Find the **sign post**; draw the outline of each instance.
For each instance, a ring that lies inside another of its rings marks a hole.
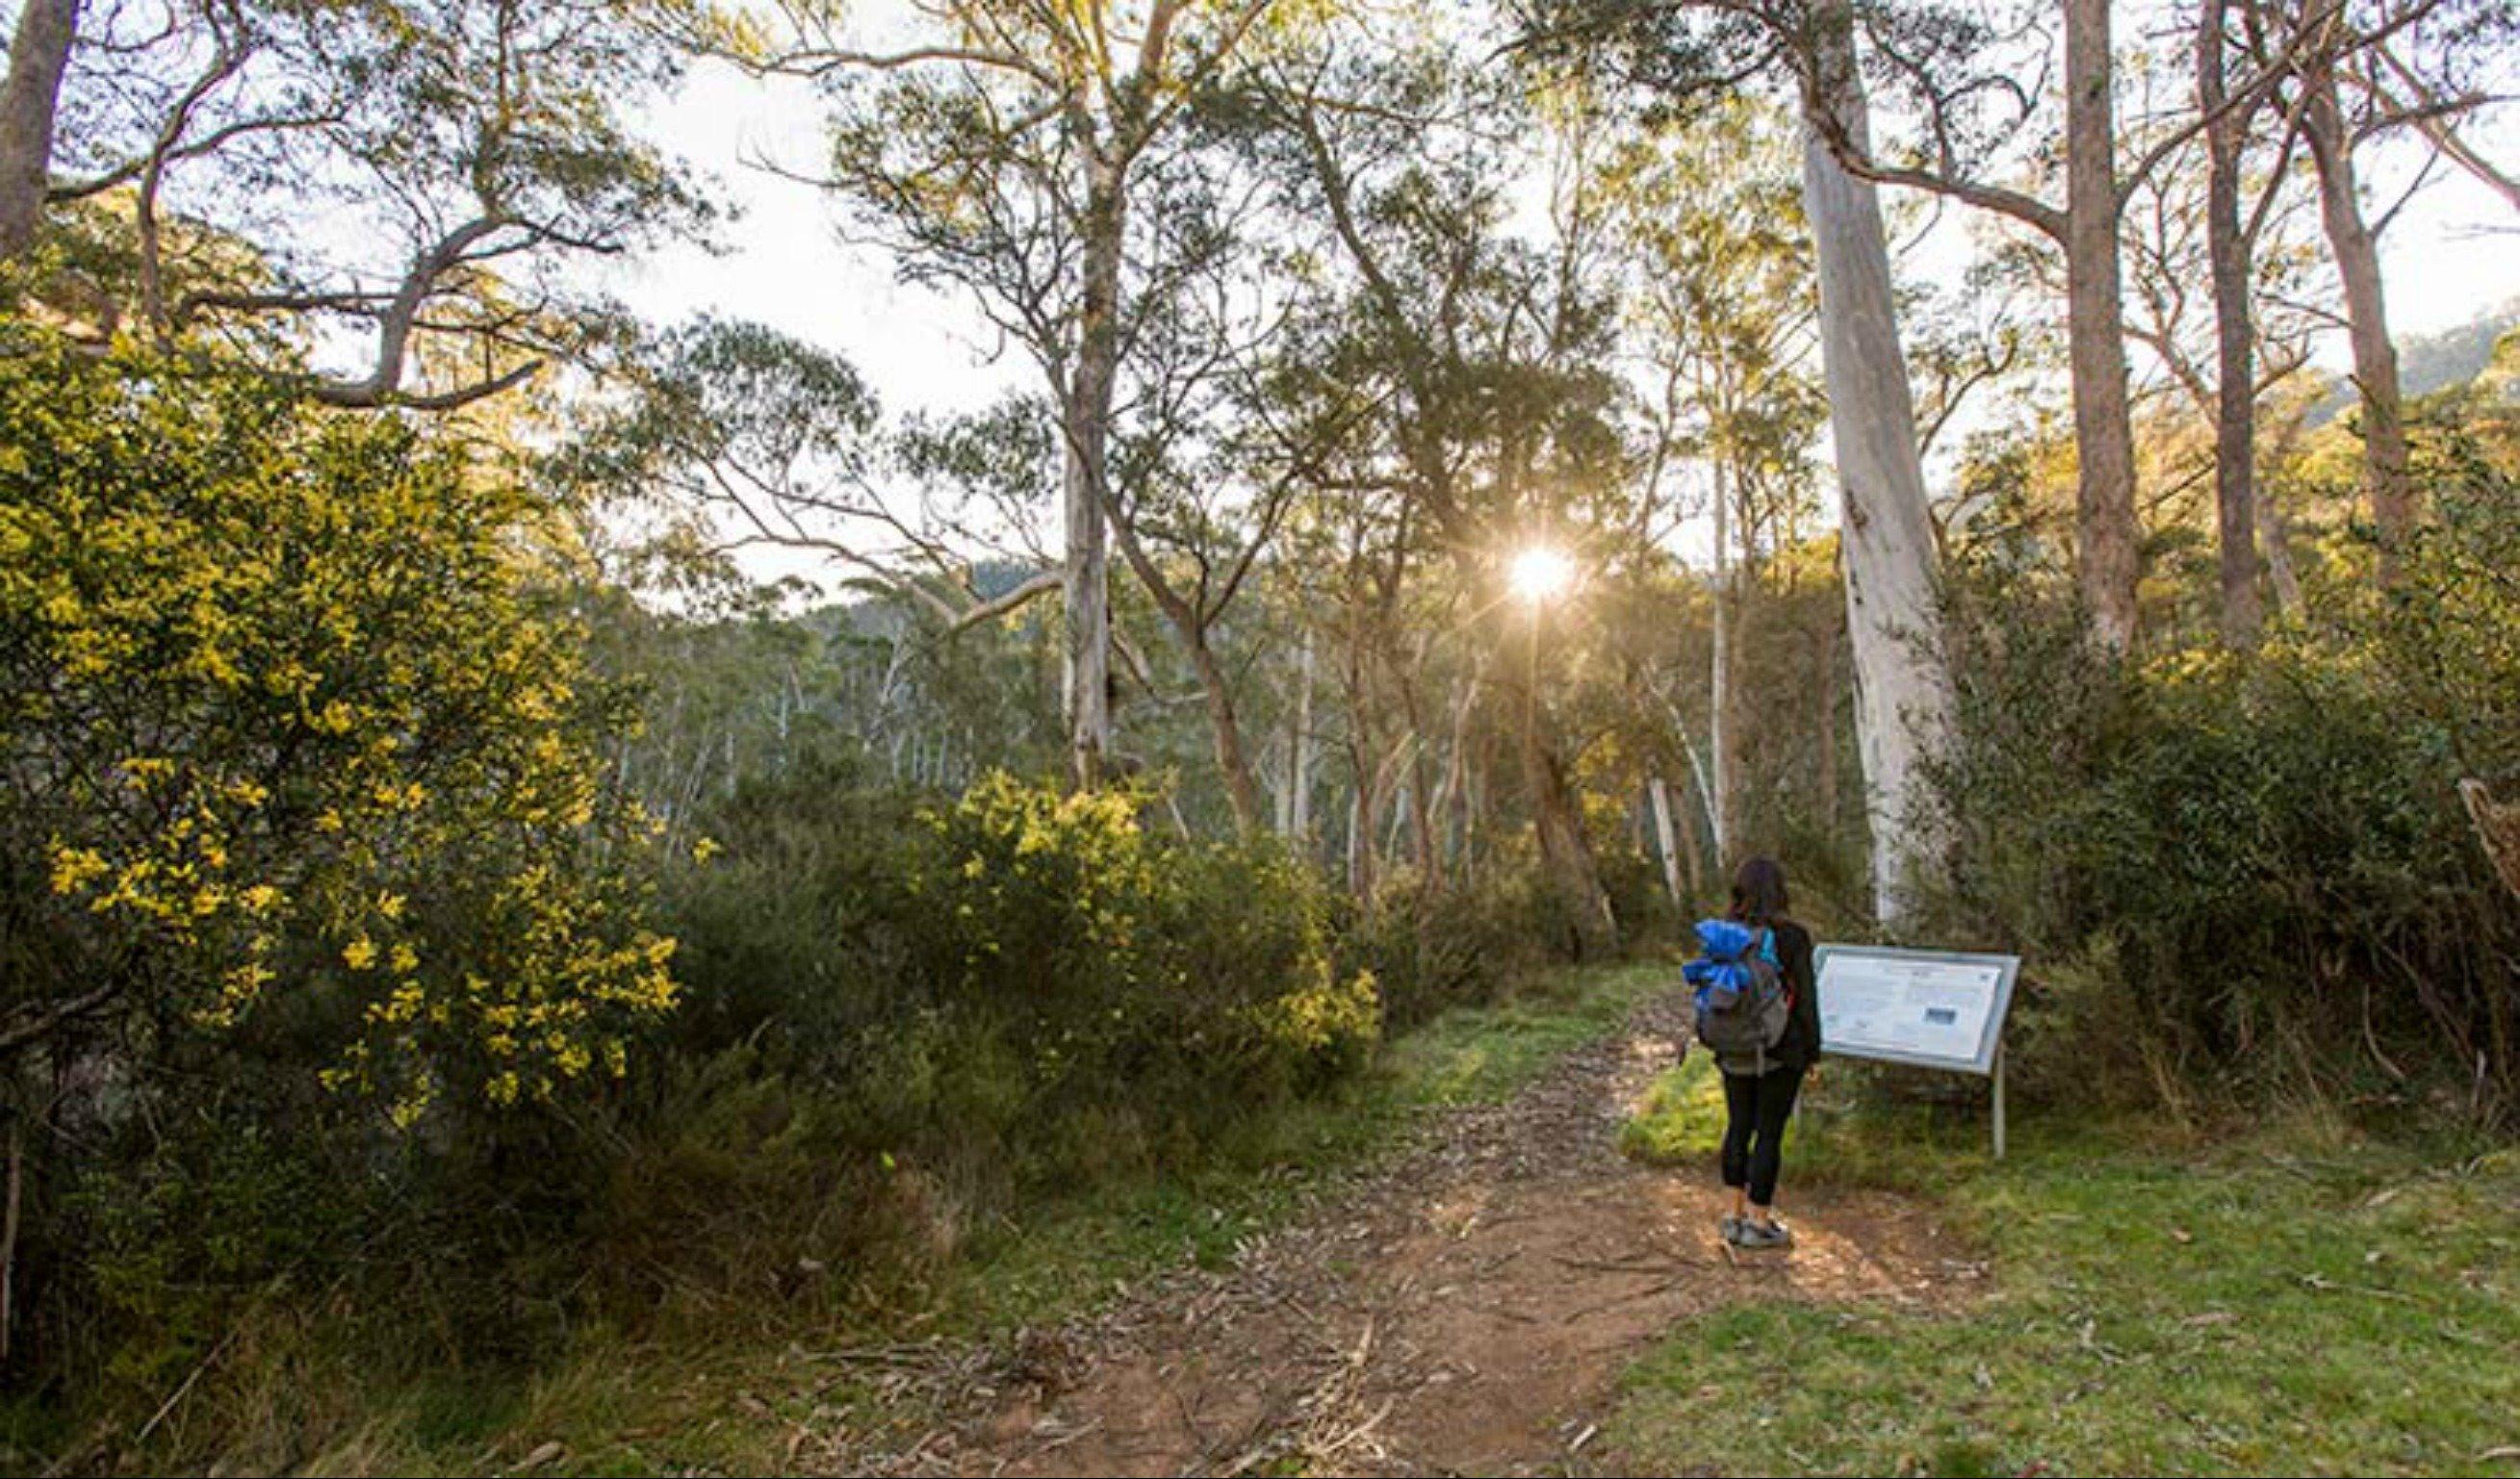
[[[2018,970],[2018,957],[1825,944],[1816,950],[1819,1000],[1826,1053],[1974,1074],[1992,1079],[1993,1153],[2000,1161],[2005,1150],[2005,1103],[2002,1031]]]

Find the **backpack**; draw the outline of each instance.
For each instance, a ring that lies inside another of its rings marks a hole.
[[[1694,1033],[1715,1056],[1719,1067],[1729,1073],[1763,1074],[1770,1065],[1769,1055],[1784,1038],[1793,1001],[1777,953],[1774,929],[1751,930],[1732,920],[1708,919],[1696,925],[1704,954],[1684,967],[1684,975],[1695,988]]]

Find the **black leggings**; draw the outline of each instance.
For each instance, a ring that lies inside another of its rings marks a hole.
[[[1722,1148],[1722,1178],[1727,1188],[1747,1188],[1752,1204],[1763,1207],[1772,1206],[1780,1167],[1782,1136],[1806,1070],[1801,1066],[1774,1068],[1764,1075],[1723,1073],[1729,1119]]]

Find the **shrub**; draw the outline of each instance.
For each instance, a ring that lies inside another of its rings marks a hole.
[[[1416,872],[1402,869],[1385,877],[1370,909],[1343,893],[1335,900],[1335,944],[1343,970],[1371,975],[1378,984],[1386,1019],[1394,1029],[1415,1026],[1453,1007],[1487,1003],[1514,977],[1547,960],[1551,944],[1568,938],[1558,898],[1540,875],[1526,844],[1519,853],[1505,847],[1474,874],[1430,891]]]
[[[1958,741],[1934,771],[1938,795],[1955,820],[1958,883],[1940,902],[1944,930],[1959,940],[2019,949],[2032,958],[2022,1005],[2037,1020],[2045,991],[2071,989],[2028,1049],[2057,1054],[2052,1083],[2092,1083],[2073,1063],[2138,1062],[2143,1071],[2116,1076],[2165,1094],[2279,1079],[2333,1085],[2366,1074],[2401,1096],[2428,1081],[2466,1110],[2490,1113],[2520,1090],[2520,997],[2507,964],[2520,940],[2520,904],[2497,886],[2454,795],[2462,774],[2509,779],[2520,691],[2508,618],[2520,614],[2498,554],[2515,514],[2509,484],[2484,475],[2442,500],[2443,519],[2412,555],[2401,593],[2349,621],[2282,629],[2255,655],[2183,651],[2120,666],[2093,652],[2064,603],[1982,574],[1960,593]],[[2088,999],[2103,964],[2126,999],[2123,1008]],[[2138,1052],[2105,1039],[2133,1032]]]
[[[604,798],[597,744],[627,713],[582,672],[582,634],[550,607],[534,531],[553,512],[459,448],[393,420],[328,415],[259,379],[196,375],[148,361],[93,363],[40,342],[0,359],[0,758],[14,794],[0,821],[0,1001],[15,1051],[77,1027],[145,1021],[156,1038],[263,1030],[300,1039],[337,1085],[377,1091],[408,1124],[444,1089],[499,1102],[550,1096],[570,1081],[621,1073],[628,1033],[671,1005],[670,942],[642,927],[636,896],[599,859],[636,845],[636,818]]]
[[[326,412],[270,380],[141,357],[92,358],[12,325],[0,349],[0,1086],[25,1141],[25,1229],[16,1251],[18,1352],[153,1386],[248,1301],[362,1278],[416,1278],[453,1259],[499,1259],[566,1223],[565,1193],[537,1193],[554,1169],[521,1153],[550,1132],[550,1106],[601,1097],[628,1071],[631,1044],[673,1004],[669,942],[645,920],[643,819],[604,791],[602,749],[630,718],[624,695],[587,677],[583,634],[562,611],[555,510],[467,440],[423,423]]]
[[[670,892],[692,1004],[677,1029],[683,1054],[708,1055],[755,1042],[808,1093],[827,1098],[857,1162],[918,1166],[949,1202],[989,1203],[1026,1186],[1197,1158],[1214,1135],[1275,1098],[1320,1091],[1361,1064],[1380,1032],[1381,1000],[1372,974],[1332,959],[1330,900],[1309,872],[1275,846],[1186,843],[1140,825],[1148,798],[1123,789],[1084,795],[992,775],[959,797],[919,804],[859,782],[848,764],[828,759],[743,788],[714,829],[729,839],[723,857],[680,876]]]

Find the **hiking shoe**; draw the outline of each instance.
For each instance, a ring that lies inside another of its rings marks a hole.
[[[1738,1216],[1727,1215],[1720,1220],[1720,1236],[1722,1241],[1728,1244],[1739,1245],[1746,1221]]]
[[[1738,1246],[1753,1250],[1783,1249],[1792,1246],[1792,1236],[1789,1229],[1780,1222],[1774,1221],[1763,1223],[1744,1220],[1741,1224],[1736,1240]]]

